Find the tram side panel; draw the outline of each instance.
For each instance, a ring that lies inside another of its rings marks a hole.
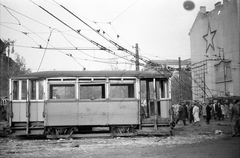
[[[161,107],[160,106],[161,110],[160,108],[160,114],[161,118],[166,119],[170,119],[170,115],[169,112],[171,105],[171,99],[164,99],[166,100],[162,100],[160,101]]]
[[[129,100],[125,101],[110,101],[109,104],[109,124],[114,125],[134,125],[139,124],[139,108],[138,101],[136,100]]]
[[[107,101],[80,101],[78,105],[78,125],[82,126],[85,125],[90,126],[105,125],[105,126],[109,124],[109,113],[108,108],[109,110],[109,105]]]
[[[76,101],[67,101],[59,100],[55,100],[53,101],[49,101],[47,102],[47,106],[45,107],[46,113],[45,127],[46,126],[73,126],[77,125],[78,106]]]
[[[54,101],[48,101],[46,108],[46,116],[45,125],[48,126],[96,126],[119,125],[128,125],[139,124],[139,119],[138,102],[137,100],[127,101],[109,101],[98,101],[80,102],[74,101],[70,102]]]
[[[13,113],[12,122],[17,122],[15,123],[20,122],[25,122],[27,121],[26,112],[26,102],[13,102],[12,105],[12,111]]]
[[[36,101],[32,101],[30,105],[30,121],[34,121],[32,122],[39,121],[44,121],[43,113],[44,109],[44,102],[42,101],[40,102]]]

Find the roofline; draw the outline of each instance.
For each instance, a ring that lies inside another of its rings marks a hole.
[[[19,75],[10,77],[12,79],[41,79],[59,77],[128,77],[147,78],[167,78],[171,77],[170,73],[162,72],[142,71],[40,71],[42,72],[37,72]]]

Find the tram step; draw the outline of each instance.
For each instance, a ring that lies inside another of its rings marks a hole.
[[[11,127],[12,130],[15,130],[26,129],[26,127]],[[31,127],[28,129],[44,129],[43,125],[42,127]]]
[[[163,126],[164,127],[169,126],[169,123],[160,123],[162,124],[157,124],[158,127],[162,127]],[[142,127],[153,127],[155,125],[153,124],[141,124]]]

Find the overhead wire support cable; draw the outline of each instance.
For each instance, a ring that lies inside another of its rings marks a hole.
[[[44,51],[44,53],[42,57],[41,61],[37,70],[37,72],[38,72],[41,66],[46,53],[47,48],[50,40],[51,35],[54,29],[53,28],[50,32],[49,36],[47,41],[46,48]]]
[[[67,11],[79,20],[90,28],[95,32],[98,34],[106,40],[118,48],[118,50],[123,51],[126,53],[127,53],[135,57],[136,59],[136,54],[126,49],[115,42],[109,39],[101,34],[96,30],[84,21],[72,12],[62,5],[58,3],[54,0],[53,1],[59,5],[64,9]],[[141,57],[139,57],[139,61],[140,60],[146,63],[147,64],[152,64],[156,65],[157,64],[159,67],[164,68],[162,65],[155,63],[152,63],[152,62]],[[99,43],[94,43],[97,44],[98,48],[99,47],[98,44]]]
[[[0,5],[1,5],[5,8],[13,11],[23,16],[36,22],[46,27],[51,28],[51,27],[34,19],[23,14],[19,12],[4,5],[0,3]],[[34,3],[34,2],[33,1],[33,3]]]
[[[98,43],[93,40],[92,40],[80,33],[80,31],[76,30],[67,24],[57,17],[47,10],[41,6],[37,4],[31,0],[30,0],[31,2],[46,12],[56,19],[69,28],[84,38],[88,41],[95,45],[96,46],[100,48],[100,50],[103,50],[108,52],[116,56],[118,56],[118,57],[129,61],[130,60],[122,56],[118,55],[113,51]],[[132,60],[131,62],[133,62]]]

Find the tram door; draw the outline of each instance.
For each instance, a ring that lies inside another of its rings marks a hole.
[[[141,82],[141,99],[142,107],[144,110],[146,119],[147,118],[154,118],[156,113],[157,118],[168,118],[169,116],[169,109],[171,104],[171,100],[169,94],[168,84],[167,80],[163,80],[150,78],[151,79],[142,79]]]
[[[12,82],[12,103],[11,107],[13,115],[11,121],[12,122],[14,126],[22,127],[26,127],[26,133],[24,134],[29,134],[29,127],[32,126],[38,126],[39,122],[43,122],[44,119],[42,115],[43,113],[44,102],[43,101],[43,88],[42,81],[30,80],[17,80]]]
[[[142,105],[141,105],[144,110],[144,116],[147,118],[151,118],[155,117],[155,113],[156,113],[158,117],[160,114],[160,103],[157,99],[160,97],[157,97],[156,85],[155,87],[154,83],[154,79],[150,78],[151,79],[142,79],[141,82],[141,101]],[[155,105],[156,103],[157,105],[157,106]]]
[[[41,80],[29,80],[28,83],[28,87],[27,100],[26,105],[27,103],[27,120],[28,126],[27,130],[30,127],[42,127],[43,125],[44,118],[43,117],[44,106],[43,95],[43,81]],[[31,134],[36,134],[37,132],[37,130],[31,130]]]
[[[11,122],[12,126],[17,127],[27,127],[28,117],[28,113],[27,94],[27,80],[14,80],[13,82],[12,80],[11,91],[13,93],[9,93],[11,94],[10,100],[11,98],[12,103],[11,104],[11,108],[10,108],[12,113],[11,118]],[[21,131],[24,132],[21,134],[26,134],[26,132],[25,131]]]

